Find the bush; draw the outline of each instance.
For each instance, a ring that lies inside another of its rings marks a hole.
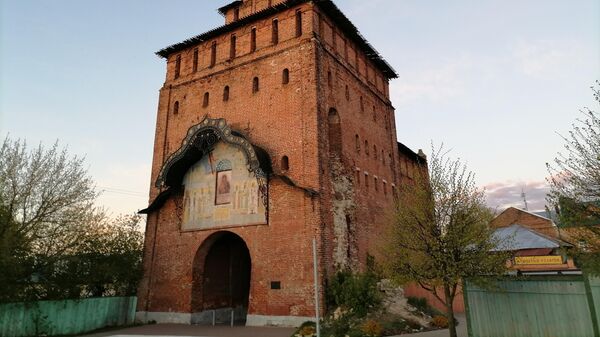
[[[449,324],[448,318],[442,315],[437,315],[433,317],[432,322],[433,326],[443,329],[448,328]]]
[[[336,318],[331,316],[324,320],[322,327],[321,335],[324,337],[333,337],[344,336],[349,335],[353,327],[355,327],[357,323],[355,319],[351,313],[345,313]]]
[[[314,322],[308,321],[302,324],[292,335],[292,337],[312,337],[316,336],[316,325]]]
[[[383,328],[382,328],[381,324],[376,321],[372,319],[367,319],[362,325],[361,330],[364,334],[365,335],[369,337],[378,337],[382,335]]]
[[[353,274],[351,271],[342,271],[337,273],[330,281],[326,290],[326,299],[328,308],[333,309],[340,307],[344,309],[351,310],[353,314],[360,318],[365,317],[368,313],[376,311],[380,309],[382,304],[381,294],[377,286],[378,279],[373,272]]]

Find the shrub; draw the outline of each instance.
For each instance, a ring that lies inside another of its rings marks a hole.
[[[404,319],[398,317],[384,321],[382,327],[382,335],[388,336],[392,336],[399,335],[403,333],[411,331],[407,323]]]
[[[437,315],[433,317],[432,322],[433,325],[438,328],[448,328],[449,324],[448,318],[442,315]]]
[[[314,322],[308,321],[302,324],[292,335],[292,337],[311,337],[316,336],[316,325]]]
[[[378,311],[381,307],[382,301],[381,294],[378,289],[377,284],[378,280],[374,273],[358,273],[354,274],[349,271],[340,271],[331,279],[326,290],[326,300],[329,308],[334,309],[340,307],[347,309],[351,309],[354,315],[358,317],[364,317],[370,312]]]
[[[354,324],[351,314],[343,314],[337,318],[334,318],[331,316],[324,320],[322,327],[321,335],[324,337],[332,337],[345,336],[349,334]]]
[[[382,335],[383,328],[382,328],[381,324],[376,321],[372,319],[368,319],[362,324],[361,329],[361,330],[364,334],[365,335],[369,337],[378,337]]]

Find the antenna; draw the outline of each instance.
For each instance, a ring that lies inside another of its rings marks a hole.
[[[528,205],[526,197],[526,192],[525,194],[523,187],[522,190],[521,196],[523,199],[525,207],[525,210],[528,211]]]

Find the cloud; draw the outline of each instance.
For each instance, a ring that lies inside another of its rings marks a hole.
[[[545,40],[535,41],[526,41],[520,40],[514,46],[512,52],[513,59],[518,69],[528,76],[543,79],[559,77],[568,74],[572,74],[573,70],[581,66],[584,61],[584,55],[587,54],[585,48],[574,42]]]
[[[470,56],[463,55],[435,67],[429,67],[411,75],[403,76],[401,80],[393,82],[390,88],[394,101],[400,103],[401,105],[416,101],[423,100],[437,103],[449,101],[464,96],[467,90],[464,74],[472,69],[475,64]]]
[[[525,208],[525,202],[522,193],[525,193],[525,197],[527,201],[529,211],[544,211],[546,203],[545,197],[549,191],[549,187],[546,181],[505,181],[491,183],[484,186],[486,192],[488,205],[493,208],[501,210],[511,207]]]

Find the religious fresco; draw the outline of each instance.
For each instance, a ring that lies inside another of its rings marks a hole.
[[[182,181],[185,187],[184,198],[184,207],[182,229],[186,230],[205,229],[217,227],[262,224],[266,224],[266,212],[265,207],[260,198],[258,182],[254,174],[248,171],[245,154],[240,149],[220,141],[210,153],[206,155],[189,169]]]

